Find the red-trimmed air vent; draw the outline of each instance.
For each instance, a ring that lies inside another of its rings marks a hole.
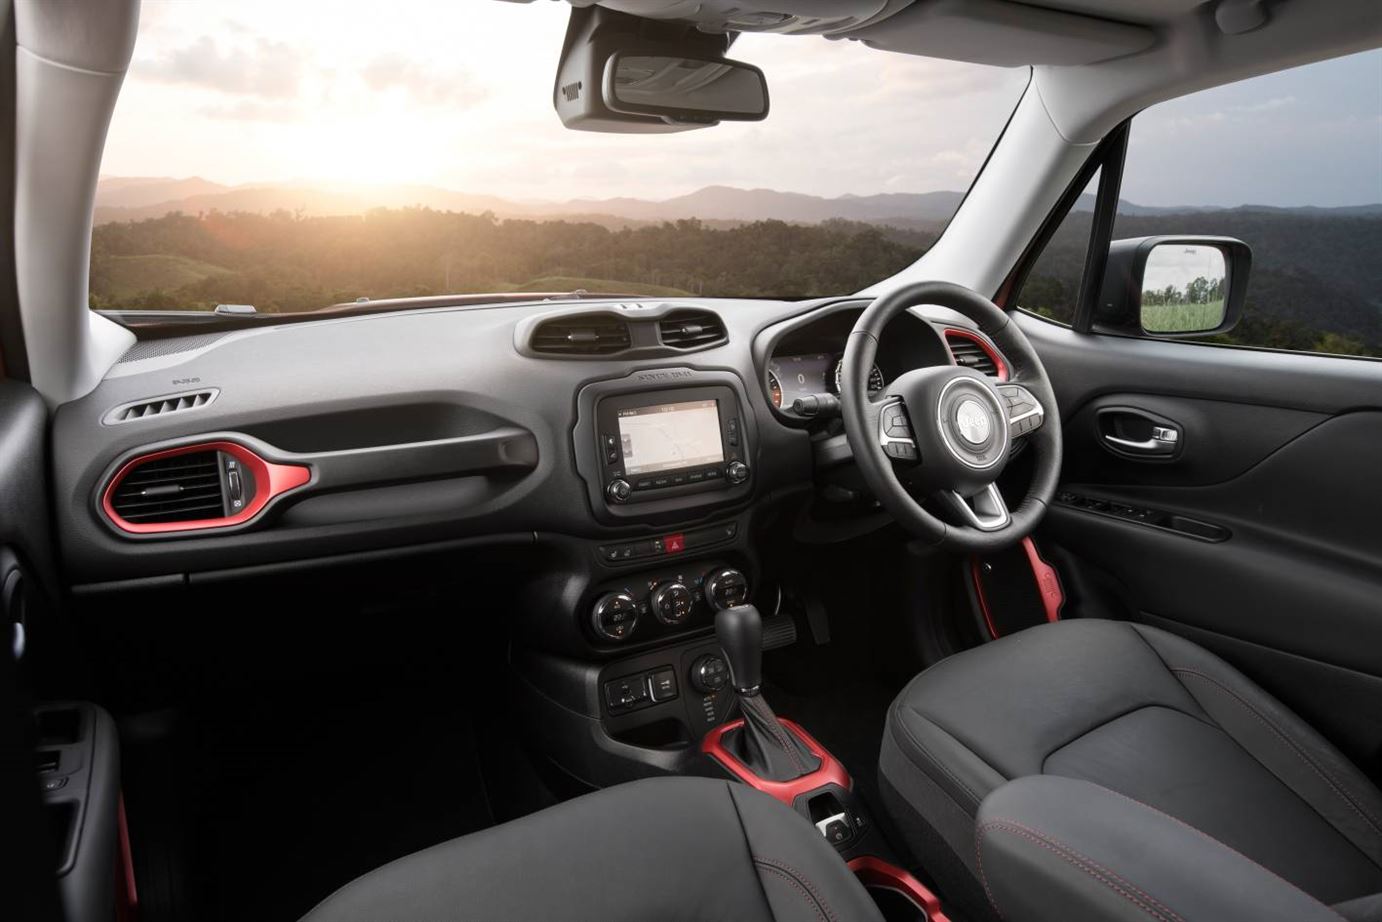
[[[959,366],[972,369],[1001,381],[1009,380],[1008,368],[1002,357],[989,342],[976,333],[956,328],[946,328],[944,332],[945,341],[955,363]]]
[[[238,443],[220,441],[178,447],[139,456],[123,464],[110,480],[102,493],[101,506],[107,518],[120,531],[135,535],[164,534],[239,525],[255,517],[274,498],[311,480],[311,469],[301,465],[283,465],[268,462]]]

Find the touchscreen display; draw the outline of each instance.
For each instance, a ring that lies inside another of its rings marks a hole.
[[[724,458],[717,400],[708,399],[631,408],[618,411],[618,423],[626,474],[635,475],[723,462]]]

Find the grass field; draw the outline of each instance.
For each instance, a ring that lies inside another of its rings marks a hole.
[[[170,292],[212,276],[228,274],[229,270],[212,264],[172,255],[138,255],[134,256],[111,256],[102,261],[101,270],[105,275],[103,289],[107,297],[122,298],[157,289]]]
[[[1222,298],[1204,303],[1142,304],[1141,317],[1143,328],[1149,332],[1158,333],[1171,333],[1207,330],[1219,326],[1224,316],[1225,305]]]

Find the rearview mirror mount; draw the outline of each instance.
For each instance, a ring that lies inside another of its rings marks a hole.
[[[683,131],[715,125],[722,121],[751,121],[765,119],[769,108],[765,75],[756,67],[724,58],[733,36],[703,33],[688,24],[656,22],[598,7],[573,7],[554,88],[554,105],[565,126],[577,130],[638,133]]]

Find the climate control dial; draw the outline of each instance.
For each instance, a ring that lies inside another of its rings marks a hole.
[[[749,596],[748,578],[740,571],[730,568],[726,568],[709,573],[705,580],[705,591],[706,599],[713,609],[717,611],[746,603]]]
[[[692,611],[693,597],[691,590],[682,582],[671,582],[657,588],[653,595],[652,608],[655,615],[664,625],[675,626],[685,623]]]
[[[633,630],[638,618],[638,608],[636,602],[628,593],[619,592],[605,594],[598,599],[592,611],[592,628],[597,635],[604,639],[617,642],[627,639]]]

